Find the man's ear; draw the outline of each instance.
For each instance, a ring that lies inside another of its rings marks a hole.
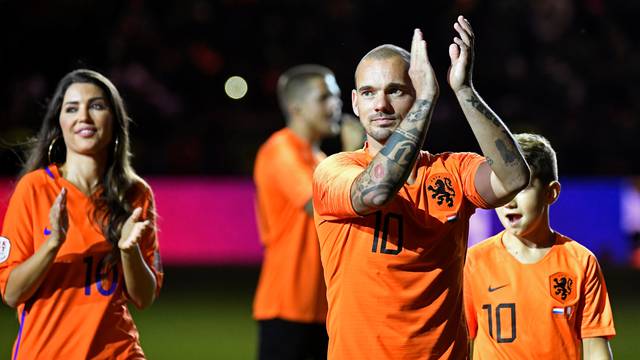
[[[357,102],[357,93],[355,89],[353,89],[351,95],[352,105],[352,109],[354,113],[357,117],[359,117],[359,113],[356,102]]]
[[[292,101],[287,104],[287,109],[289,116],[289,118],[293,118],[298,116],[301,110],[301,107],[298,102],[294,101]]]
[[[550,205],[556,202],[556,201],[559,197],[561,189],[561,184],[557,181],[555,180],[548,184],[547,189],[547,201],[549,205]]]

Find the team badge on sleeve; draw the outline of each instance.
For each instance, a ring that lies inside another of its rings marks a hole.
[[[562,303],[566,303],[572,301],[576,296],[576,280],[574,276],[563,272],[557,272],[549,277],[550,292],[552,297],[556,300]]]
[[[9,240],[5,237],[0,237],[0,263],[1,263],[5,262],[8,258],[10,253],[11,244]]]

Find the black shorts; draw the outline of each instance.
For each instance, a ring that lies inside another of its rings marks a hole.
[[[258,360],[305,360],[309,359],[318,360],[327,360],[327,354],[328,338],[325,324],[315,323],[304,323],[294,322],[280,319],[258,320],[259,330],[259,339]]]

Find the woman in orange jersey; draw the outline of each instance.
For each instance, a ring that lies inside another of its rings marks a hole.
[[[11,359],[144,359],[137,331],[127,307],[128,300],[141,309],[149,306],[157,295],[162,283],[162,273],[156,238],[153,195],[148,185],[136,175],[130,164],[128,125],[130,121],[118,91],[108,79],[97,72],[81,69],[69,73],[59,82],[8,207],[0,240],[0,290],[4,303],[18,310],[19,328]]]

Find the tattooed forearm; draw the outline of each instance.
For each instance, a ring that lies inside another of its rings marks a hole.
[[[493,205],[499,205],[510,199],[529,182],[529,169],[519,148],[512,134],[502,121],[478,95],[475,90],[471,88],[466,91],[457,93],[459,102],[470,126],[480,146],[491,171],[486,173],[497,178],[498,182],[491,182],[489,176],[479,183],[481,195]]]
[[[503,140],[499,139],[495,141],[495,145],[501,156],[503,160],[506,164],[513,164],[517,159],[517,154],[512,150],[508,148],[508,147]],[[513,149],[516,151],[518,150]]]
[[[490,167],[491,166],[492,166],[494,162],[492,158],[488,156],[485,156],[486,161]]]
[[[359,214],[365,214],[387,203],[402,186],[411,172],[425,137],[432,111],[432,102],[425,100],[417,100],[409,113],[395,131],[388,139],[385,144],[369,165],[356,179],[351,191],[351,197],[354,208]]]
[[[417,99],[412,107],[417,109],[412,111],[407,115],[406,120],[410,123],[418,122],[419,121],[424,120],[424,117],[431,109],[432,102],[427,100],[423,100]]]
[[[502,123],[488,107],[479,99],[475,93],[472,93],[471,97],[465,100],[468,102],[477,110],[483,114],[487,119],[491,120],[494,125],[498,127],[503,127]]]
[[[355,207],[357,208],[369,203],[383,205],[387,197],[393,192],[393,188],[387,183],[377,181],[371,177],[369,173],[365,171],[358,176],[355,183],[356,187],[352,188],[352,200]]]
[[[419,139],[419,133],[418,135],[417,131],[408,131],[401,128],[397,128],[395,132],[403,136],[408,140],[413,142],[417,142]]]
[[[389,159],[401,166],[406,165],[413,161],[413,157],[417,154],[416,151],[417,135],[415,140],[413,141],[402,136],[392,136],[388,141],[392,146],[386,146],[381,149],[380,153]]]
[[[497,152],[502,160],[504,165],[510,167],[518,165],[517,161],[519,156],[517,147],[515,145],[511,134],[502,122],[478,96],[475,92],[472,92],[466,100],[473,108],[482,114],[480,121],[483,117],[496,126],[499,132],[489,131],[494,138],[493,142],[495,146],[495,151],[486,151],[482,141],[481,146],[490,166],[494,165],[494,162],[489,155],[493,155]]]

